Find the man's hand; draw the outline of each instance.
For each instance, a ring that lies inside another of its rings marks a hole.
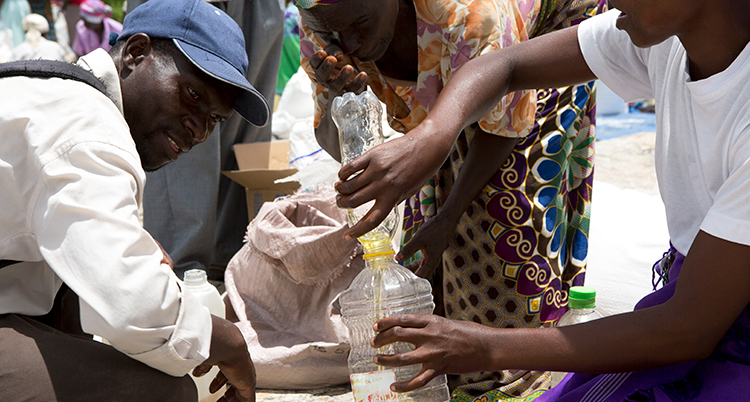
[[[424,386],[436,376],[444,374],[460,374],[493,369],[486,347],[490,338],[489,333],[495,329],[472,322],[451,320],[433,315],[400,315],[382,319],[374,324],[374,330],[379,333],[371,340],[371,347],[379,348],[394,342],[405,342],[413,344],[416,348],[412,351],[393,355],[376,355],[374,360],[378,365],[398,367],[417,364],[422,364],[422,369],[416,377],[408,381],[392,383],[391,389],[397,392],[407,392]]]
[[[161,261],[161,264],[165,264],[169,266],[172,271],[174,271],[174,263],[170,256],[169,255],[159,242],[154,239],[161,251],[162,251],[163,257]]]
[[[209,392],[216,393],[223,385],[228,384],[225,394],[218,402],[255,402],[256,372],[243,336],[237,327],[228,321],[212,315],[212,323],[211,356],[201,365],[194,370],[193,375],[200,376],[206,374],[210,369],[212,365],[218,365],[220,372],[209,386]]]
[[[341,95],[346,92],[353,92],[358,94],[364,91],[367,85],[367,74],[364,72],[358,72],[354,66],[351,57],[344,54],[340,47],[335,44],[329,44],[323,50],[319,50],[310,57],[310,65],[315,72],[315,81],[329,90],[334,97]]]

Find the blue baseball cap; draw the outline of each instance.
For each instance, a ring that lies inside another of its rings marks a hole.
[[[246,79],[248,62],[243,33],[235,21],[224,12],[203,0],[150,0],[135,8],[123,21],[123,29],[117,40],[125,40],[136,33],[144,33],[154,38],[167,38],[172,40],[176,46],[192,63],[209,76],[242,89],[234,108],[247,121],[257,126],[267,125],[271,111],[267,101]]]

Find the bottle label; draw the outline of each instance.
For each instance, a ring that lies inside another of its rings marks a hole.
[[[354,400],[356,402],[398,402],[399,398],[398,394],[390,390],[390,386],[396,379],[394,370],[384,370],[366,373],[351,374],[350,378]]]

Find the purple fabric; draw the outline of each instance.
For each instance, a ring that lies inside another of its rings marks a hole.
[[[109,18],[103,19],[104,29],[101,38],[95,31],[88,29],[85,25],[83,20],[79,21],[76,26],[76,37],[72,47],[75,53],[81,56],[89,53],[98,48],[101,48],[108,52],[111,48],[109,41],[110,32],[120,34],[122,30],[122,26],[119,22]]]
[[[634,372],[597,375],[576,373],[570,374],[558,385],[534,400],[540,402],[550,401],[561,402],[678,402],[709,401],[736,402],[750,400],[750,305],[743,311],[711,355],[705,360],[687,362],[669,366]],[[665,302],[672,296],[685,257],[672,248],[670,252],[674,254],[675,259],[667,273],[668,277],[667,284],[658,290],[644,297],[636,306],[636,310],[658,305]]]

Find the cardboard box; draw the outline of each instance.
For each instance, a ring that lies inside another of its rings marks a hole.
[[[288,168],[289,141],[274,141],[269,142],[237,144],[233,147],[238,164],[239,170],[221,172],[226,176],[246,188],[249,220],[252,220],[257,214],[263,203],[272,201],[277,197],[291,194],[301,186],[298,182],[291,182],[275,184],[275,180],[289,176],[297,172],[297,169]]]

